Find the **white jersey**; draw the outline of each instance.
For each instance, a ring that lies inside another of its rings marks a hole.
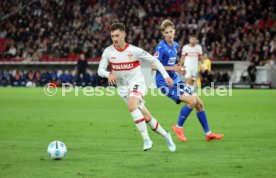
[[[119,89],[119,96],[124,97],[130,93],[131,89],[137,85],[141,88],[146,88],[145,81],[144,77],[142,73],[140,64],[140,60],[145,60],[153,63],[163,76],[165,78],[169,77],[169,76],[162,65],[159,60],[142,49],[132,45],[128,44],[127,44],[124,50],[115,49],[117,48],[113,45],[111,45],[105,49],[102,55],[102,58],[99,65],[98,74],[102,77],[108,78],[108,76],[111,72],[117,76],[116,84]],[[130,91],[122,91],[124,86],[130,88]],[[142,90],[141,95],[144,96],[145,94],[144,90]],[[110,72],[107,71],[108,64],[110,67]]]
[[[194,46],[193,47],[189,44],[185,45],[184,45],[182,49],[182,55],[185,56],[184,65],[187,69],[194,69],[198,70],[199,60],[199,55],[200,57],[203,53],[201,45],[197,44]]]

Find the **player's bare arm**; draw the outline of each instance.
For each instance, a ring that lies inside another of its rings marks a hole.
[[[184,66],[185,56],[183,54],[180,59],[179,64],[180,66]]]
[[[108,84],[111,85],[115,85],[116,83],[117,76],[115,74],[111,73],[108,75]]]
[[[167,83],[170,88],[172,87],[174,83],[172,79],[170,77],[166,77],[168,78],[165,78],[165,82]]]
[[[201,65],[203,61],[203,55],[199,55],[199,64]]]

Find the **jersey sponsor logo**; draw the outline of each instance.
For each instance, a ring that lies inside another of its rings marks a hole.
[[[111,70],[117,71],[121,71],[130,70],[135,68],[140,65],[140,62],[138,61],[133,62],[119,63],[111,63],[110,61]]]
[[[112,56],[111,59],[116,59],[116,57]]]
[[[197,52],[188,52],[187,55],[190,56],[198,56],[200,54]]]
[[[159,56],[159,52],[157,50],[154,55],[154,56],[158,58]]]
[[[175,64],[176,58],[177,57],[170,57],[168,61],[168,64],[172,65],[170,64]]]

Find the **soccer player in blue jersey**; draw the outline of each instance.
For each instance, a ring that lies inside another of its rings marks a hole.
[[[175,31],[175,27],[172,21],[167,19],[162,22],[161,27],[161,31],[164,38],[157,46],[155,49],[154,54],[160,61],[163,64],[169,75],[174,81],[174,86],[171,88],[169,88],[161,74],[157,70],[156,75],[156,84],[163,94],[165,94],[179,105],[182,102],[187,103],[182,108],[179,115],[178,122],[172,127],[178,139],[183,142],[187,140],[184,134],[183,127],[185,121],[193,109],[194,107],[197,112],[197,117],[202,126],[205,133],[205,140],[207,141],[219,139],[223,138],[225,136],[222,134],[217,134],[210,131],[206,114],[203,105],[203,103],[196,93],[194,93],[192,89],[181,80],[176,73],[184,74],[185,70],[183,67],[176,63],[177,55],[178,43],[174,41]]]

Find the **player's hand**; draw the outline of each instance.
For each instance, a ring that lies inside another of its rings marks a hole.
[[[116,82],[117,76],[114,74],[110,73],[108,77],[108,83],[109,85],[113,85],[117,83]]]
[[[168,78],[165,78],[165,81],[171,89],[172,85],[173,87],[174,82],[170,77],[166,77]]]
[[[174,65],[174,71],[180,73],[181,74],[185,74],[186,72],[185,68],[182,66],[178,64]]]

